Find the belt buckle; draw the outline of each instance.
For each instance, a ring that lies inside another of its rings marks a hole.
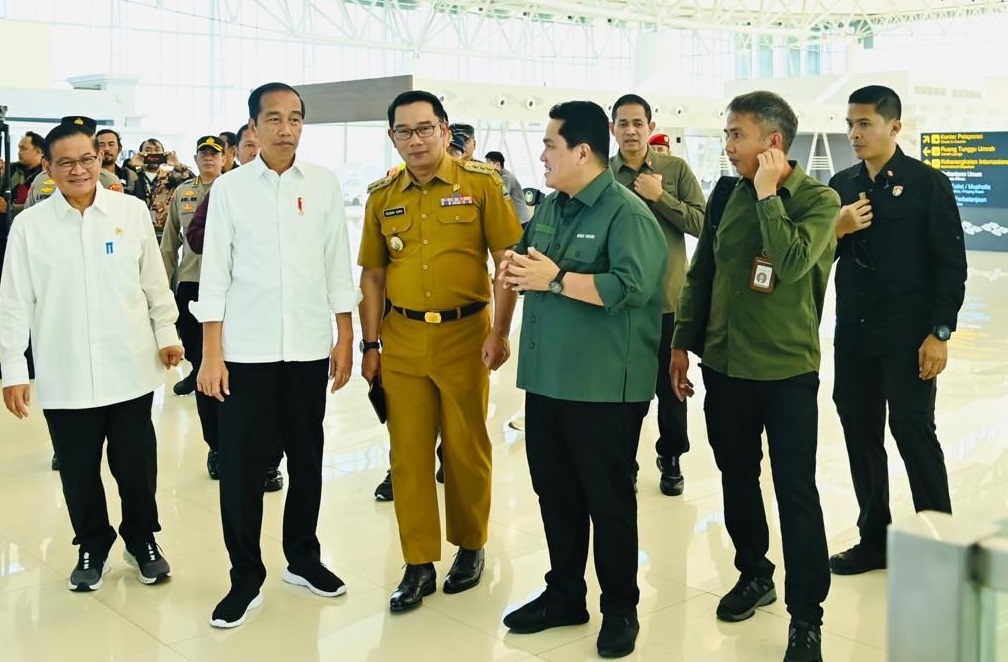
[[[424,319],[425,323],[438,324],[442,322],[441,313],[436,311],[428,311],[424,313]]]

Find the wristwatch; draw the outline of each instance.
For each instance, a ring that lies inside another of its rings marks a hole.
[[[362,339],[359,344],[359,348],[362,354],[370,350],[380,350],[381,346],[381,340],[371,341],[367,341]]]
[[[563,292],[563,279],[567,273],[566,270],[561,269],[553,280],[549,283],[548,287],[550,292],[558,295]]]
[[[951,336],[951,332],[950,328],[946,325],[936,325],[931,330],[931,335],[933,335],[941,341],[948,341]]]

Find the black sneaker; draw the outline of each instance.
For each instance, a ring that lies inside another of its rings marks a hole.
[[[60,465],[57,455],[54,453],[51,460],[51,471],[59,471]]]
[[[217,449],[210,449],[208,452],[206,466],[209,477],[213,480],[219,480],[219,454]]]
[[[186,396],[192,394],[196,388],[196,372],[191,372],[188,376],[177,382],[172,389],[174,394],[178,396]]]
[[[684,479],[681,470],[678,456],[671,456],[667,457],[657,456],[657,465],[661,473],[659,485],[661,492],[667,496],[677,496],[682,495],[684,488]]]
[[[628,615],[603,615],[603,620],[597,640],[597,652],[601,658],[618,658],[627,656],[634,651],[636,639],[640,629],[639,622],[635,614]]]
[[[394,496],[393,492],[393,488],[390,469],[381,483],[375,488],[374,495],[376,501],[389,502],[393,501]]]
[[[855,575],[886,568],[886,554],[884,549],[880,549],[862,542],[859,542],[852,547],[830,557],[829,563],[831,571],[837,575]]]
[[[284,477],[278,467],[268,468],[265,477],[264,492],[274,492],[282,490],[284,486]]]
[[[720,600],[716,612],[717,618],[724,621],[737,622],[750,618],[754,615],[756,608],[768,605],[776,601],[775,586],[771,578],[747,577],[742,575],[733,588]]]
[[[788,645],[783,662],[822,662],[821,643],[821,627],[797,620],[791,620],[789,629]]]
[[[312,593],[324,597],[336,597],[346,593],[346,586],[341,579],[320,563],[315,566],[293,570],[289,567],[284,570],[283,580],[287,583],[308,588]]]
[[[147,585],[159,583],[170,577],[171,571],[168,561],[164,558],[158,545],[152,539],[136,545],[128,545],[123,555],[125,561],[130,565],[138,570],[140,582]]]
[[[80,547],[78,562],[70,576],[68,587],[71,591],[82,592],[89,592],[98,590],[103,585],[103,576],[110,571],[110,566],[107,560],[107,556],[98,556]]]
[[[258,589],[239,589],[232,587],[228,594],[221,600],[215,608],[209,620],[210,625],[217,628],[233,628],[242,625],[245,621],[249,611],[262,605],[263,599]]]

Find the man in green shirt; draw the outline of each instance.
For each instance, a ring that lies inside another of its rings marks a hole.
[[[601,588],[602,624],[596,647],[602,657],[621,657],[633,652],[638,631],[637,529],[631,453],[639,439],[642,421],[655,391],[663,293],[658,285],[667,265],[665,243],[655,218],[639,198],[616,182],[608,164],[608,120],[603,109],[590,101],[570,101],[551,108],[541,160],[546,166],[545,183],[555,190],[536,210],[516,248],[506,254],[501,276],[507,286],[525,293],[517,385],[526,391],[526,448],[533,485],[539,499],[551,562],[543,595],[505,616],[504,624],[516,634],[587,622],[585,571],[588,554],[590,524],[594,529],[595,568]]]
[[[668,247],[668,266],[662,282],[664,297],[661,338],[658,351],[659,371],[657,383],[659,437],[655,445],[660,476],[659,486],[662,493],[669,496],[682,495],[684,484],[679,459],[689,449],[686,402],[674,396],[668,371],[663,368],[670,364],[672,336],[675,324],[674,314],[686,274],[685,233],[698,238],[704,220],[705,202],[701,186],[685,161],[673,155],[659,153],[649,146],[648,137],[655,129],[650,106],[646,100],[636,94],[625,94],[613,104],[610,130],[618,142],[619,151],[608,161],[617,181],[636,193],[647,205],[658,221]],[[631,459],[636,463],[636,446]]]
[[[791,619],[786,662],[821,661],[822,603],[828,593],[830,577],[822,511],[815,481],[820,350],[818,327],[835,248],[834,222],[839,210],[838,194],[808,175],[785,155],[797,131],[797,118],[788,104],[776,94],[759,91],[734,98],[727,108],[726,153],[740,176],[719,218],[713,218],[715,205],[710,205],[679,304],[670,370],[673,387],[678,397],[692,396],[687,350],[701,356],[706,397],[704,406],[708,435],[722,478],[725,524],[736,550],[735,563],[741,578],[718,604],[717,618],[737,622],[753,616],[757,607],[774,602],[773,564],[767,558],[769,534],[759,482],[763,429],[767,434],[786,566],[785,599]]]

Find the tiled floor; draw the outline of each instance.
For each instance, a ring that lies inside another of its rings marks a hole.
[[[530,485],[521,434],[507,428],[507,422],[519,412],[522,395],[514,386],[514,359],[493,377],[490,429],[495,450],[491,536],[483,581],[477,588],[454,597],[435,592],[415,613],[393,616],[387,610],[387,598],[401,576],[401,559],[392,504],[374,502],[372,492],[387,467],[387,435],[369,410],[361,377],[329,400],[321,525],[324,560],[348,582],[349,594],[337,599],[318,598],[283,583],[280,532],[283,493],[265,495],[264,554],[270,575],[264,588],[265,604],[237,631],[216,631],[207,625],[208,612],[227,589],[227,560],[220,533],[216,484],[208,479],[193,399],[157,392],[154,413],[159,439],[159,500],[163,529],[159,539],[174,569],[170,583],[143,587],[121,559],[121,541],[113,551],[114,568],[102,590],[90,595],[68,592],[65,580],[76,559],[57,474],[49,471],[50,447],[40,411],[21,423],[5,412],[0,415],[0,658],[3,662],[74,660],[184,661],[439,660],[592,660],[599,619],[595,578],[589,578],[591,621],[587,625],[524,636],[509,635],[501,623],[503,613],[539,592],[548,562],[536,500]],[[684,459],[687,492],[679,499],[660,495],[651,444],[656,432],[653,412],[647,421],[640,449],[640,572],[642,629],[635,658],[640,660],[779,661],[783,655],[788,617],[780,601],[740,624],[720,623],[713,616],[719,594],[735,581],[731,547],[724,529],[718,476],[706,440],[698,398],[689,411],[693,449]],[[1008,329],[1008,256],[974,253],[966,306],[950,348],[952,360],[939,390],[940,436],[946,451],[957,511],[990,517],[1008,510]],[[831,661],[871,662],[885,659],[885,573],[835,579],[825,609],[824,655]],[[830,399],[832,368],[828,350],[822,373],[819,478],[831,550],[842,549],[855,538],[855,504],[839,427]],[[911,513],[908,489],[898,455],[891,458],[893,512],[897,519]],[[779,537],[774,533],[771,556],[781,566]],[[824,322],[824,347],[830,347],[831,315]],[[445,546],[440,575],[447,570],[453,550]],[[768,511],[774,515],[772,487],[765,481]],[[182,375],[173,371],[167,381],[168,388]],[[113,505],[114,484],[106,482]]]

